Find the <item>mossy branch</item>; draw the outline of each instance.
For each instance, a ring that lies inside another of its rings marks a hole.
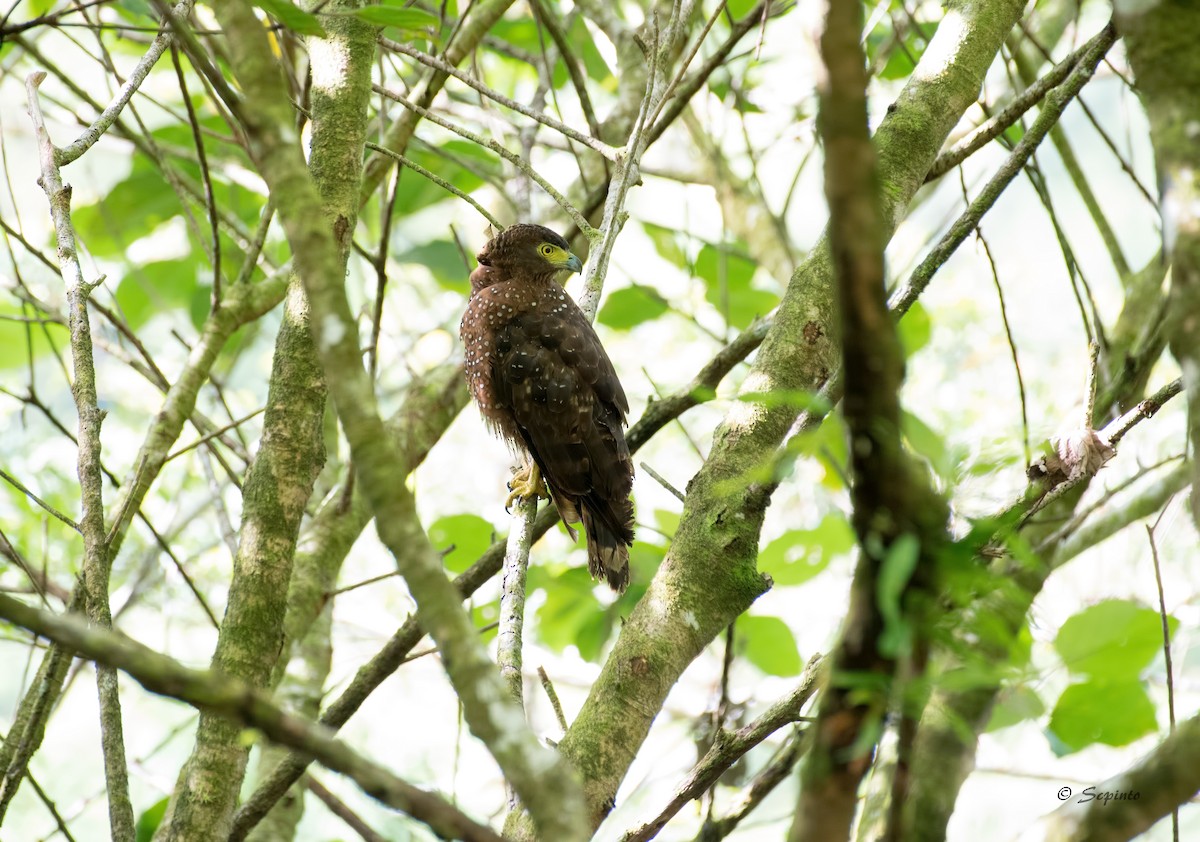
[[[105,413],[99,409],[88,306],[88,299],[97,283],[85,282],[76,247],[76,238],[71,217],[71,187],[63,183],[55,149],[46,128],[37,91],[46,74],[37,71],[28,75],[26,85],[29,111],[38,145],[41,174],[40,183],[47,196],[54,224],[61,275],[66,285],[73,375],[72,391],[78,417],[77,443],[78,447],[77,469],[80,484],[82,512],[79,527],[84,543],[82,577],[87,617],[102,629],[113,627],[109,597],[111,558],[106,540],[101,461],[101,426]],[[129,787],[117,674],[111,668],[101,665],[97,670],[101,733],[111,832],[115,842],[133,842],[134,822]]]
[[[769,324],[760,320],[715,355],[689,383],[667,397],[651,403],[626,435],[631,453],[636,453],[650,438],[689,409],[712,399],[722,379],[760,344]],[[441,423],[448,423],[467,397],[460,366],[452,369],[419,390],[416,401],[407,402],[400,414],[407,423],[396,424],[393,432],[408,429],[407,435],[396,440],[411,470],[424,454]],[[401,664],[425,634],[417,618],[409,618],[378,653],[362,666],[342,694],[327,707],[319,722],[329,728],[338,729],[356,713],[364,702]],[[229,842],[241,842],[247,833],[301,776],[311,759],[294,753],[281,762],[244,803],[236,815]],[[327,525],[319,530],[312,556],[325,556],[327,565],[336,567],[370,517],[369,510],[356,487],[354,503],[348,516],[339,524],[333,510],[335,504],[327,504],[316,521]],[[506,549],[505,540],[494,544],[468,569],[453,581],[462,599],[468,598],[500,571]],[[538,514],[531,529],[534,542],[558,522],[557,510],[547,506]],[[428,433],[424,425],[430,422],[427,400],[446,411]],[[438,401],[442,388],[452,390],[459,407]],[[325,591],[308,594],[313,605],[320,601]]]
[[[586,838],[578,785],[561,760],[539,745],[511,702],[464,609],[418,519],[412,493],[394,478],[402,475],[402,462],[378,415],[373,386],[362,367],[358,331],[344,291],[335,241],[321,224],[321,200],[307,172],[298,137],[289,120],[291,109],[283,82],[266,37],[248,3],[232,2],[220,5],[216,13],[226,33],[231,62],[246,97],[245,126],[250,153],[271,190],[309,298],[317,350],[353,456],[357,477],[374,512],[381,539],[392,553],[417,603],[420,620],[439,646],[449,678],[462,703],[469,729],[485,743],[547,837],[568,841]]]
[[[673,544],[643,600],[634,609],[589,696],[560,748],[584,774],[591,819],[597,825],[611,807],[618,787],[671,687],[694,657],[767,587],[755,568],[762,518],[772,490],[768,485],[748,480],[747,473],[770,461],[797,418],[797,408],[738,402],[717,431],[708,461],[687,487],[688,498]],[[890,234],[926,175],[947,135],[978,95],[985,73],[1024,6],[1016,0],[999,3],[971,0],[956,7],[961,26],[939,29],[913,77],[876,135],[886,232]],[[832,276],[827,242],[822,241],[796,270],[743,388],[747,393],[779,389],[816,390],[836,367],[837,349],[834,340]]]
[[[268,739],[288,746],[353,779],[369,795],[428,824],[434,831],[449,838],[489,842],[501,842],[498,834],[468,818],[441,797],[410,785],[334,738],[328,730],[278,708],[265,692],[227,675],[191,669],[123,635],[90,627],[78,617],[32,608],[6,595],[0,595],[0,618],[52,640],[68,650],[127,673],[150,692],[180,700],[202,710],[261,731]]]

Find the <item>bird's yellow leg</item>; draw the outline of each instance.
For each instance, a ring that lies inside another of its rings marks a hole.
[[[508,485],[510,492],[506,499],[505,506],[506,510],[511,509],[512,505],[519,501],[532,499],[536,502],[538,497],[549,499],[550,496],[539,469],[536,463],[530,460],[522,468],[515,472]]]

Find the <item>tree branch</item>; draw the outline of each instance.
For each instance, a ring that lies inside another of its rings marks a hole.
[[[709,459],[687,487],[687,501],[672,546],[645,595],[628,619],[588,698],[559,749],[589,774],[585,785],[593,823],[597,825],[611,807],[619,785],[671,687],[694,657],[767,587],[755,568],[763,516],[772,488],[749,480],[746,473],[770,461],[796,420],[799,408],[737,401],[716,433]],[[876,134],[887,232],[891,231],[922,182],[947,134],[977,97],[983,77],[1024,5],[1018,0],[970,0],[958,6],[959,27],[940,27],[908,85]],[[742,390],[747,393],[777,390],[815,391],[835,368],[837,353],[832,340],[832,276],[827,244],[822,240],[796,270]],[[659,124],[672,112],[666,108]]]
[[[798,721],[803,707],[827,678],[828,665],[819,654],[814,654],[806,665],[799,684],[793,692],[778,701],[754,721],[735,732],[719,731],[710,748],[688,775],[677,787],[671,800],[651,821],[644,823],[629,831],[621,837],[621,842],[647,842],[655,837],[686,803],[700,797],[717,782],[720,777],[742,757],[769,736],[785,726]]]
[[[418,614],[443,654],[442,662],[461,701],[470,730],[486,744],[546,836],[569,842],[586,837],[577,783],[559,759],[538,744],[506,692],[482,646],[454,588],[445,578],[440,555],[431,547],[417,517],[412,492],[395,478],[402,475],[402,462],[378,415],[373,387],[362,367],[358,331],[346,297],[334,242],[320,223],[321,200],[307,174],[298,138],[288,120],[291,107],[267,39],[247,3],[233,2],[221,5],[216,12],[227,34],[231,60],[248,102],[245,119],[250,152],[273,194],[312,308],[316,347],[351,449],[358,478],[375,513],[380,537],[392,553],[418,605]]]
[[[1169,343],[1182,371],[1188,407],[1187,433],[1193,454],[1200,448],[1200,328],[1196,314],[1200,312],[1200,155],[1195,136],[1196,115],[1200,112],[1200,68],[1190,50],[1200,36],[1200,22],[1190,9],[1171,3],[1143,7],[1118,3],[1120,27],[1126,35],[1129,58],[1148,117],[1161,188],[1164,254],[1170,257],[1171,271]],[[1200,530],[1200,460],[1193,459],[1191,516]]]
[[[150,47],[131,72],[113,101],[81,135],[78,139],[65,147],[55,150],[55,162],[60,166],[65,166],[75,161],[100,139],[115,122],[132,97],[137,91],[157,61],[170,46],[175,38],[164,29],[152,41]],[[172,10],[171,14],[180,19],[186,19],[190,14],[194,0],[181,0]]]
[[[1005,163],[993,176],[968,209],[964,212],[899,289],[892,294],[890,304],[893,309],[906,310],[930,282],[934,274],[971,232],[1009,184],[1023,169],[1044,137],[1058,121],[1066,107],[1091,78],[1097,66],[1117,38],[1116,28],[1110,23],[1088,43],[1085,54],[1074,68],[1064,83],[1047,94],[1045,104],[1034,123],[1021,139]]]
[[[422,64],[459,80],[490,99],[560,133],[566,137],[586,146],[609,160],[614,160],[619,151],[594,137],[590,137],[581,133],[544,112],[534,110],[496,91],[473,77],[442,60],[404,44],[380,37],[380,43],[384,48],[407,56],[416,60]]]
[[[635,453],[657,432],[691,408],[712,399],[721,380],[760,343],[768,323],[758,322],[718,353],[689,384],[664,399],[652,402],[626,435],[631,454]],[[403,662],[425,633],[417,618],[409,618],[378,653],[362,666],[343,693],[326,708],[320,723],[335,730],[345,724],[369,697]],[[247,833],[302,774],[310,759],[293,753],[278,765],[245,802],[236,815],[230,842],[241,842]],[[357,489],[350,515],[340,525],[332,516],[332,504],[327,504],[317,518],[316,532],[330,542],[324,551],[313,549],[314,558],[326,555],[340,561],[369,519],[369,512]],[[467,399],[460,365],[448,372],[443,388],[453,391],[455,404],[437,387],[421,390],[422,400],[407,401],[401,413],[411,419],[411,426],[419,431],[430,419],[433,409],[449,408],[443,422],[448,423]],[[494,543],[469,569],[453,581],[462,598],[467,599],[501,570],[507,542]],[[532,529],[535,542],[559,521],[556,509],[550,506],[539,512]],[[400,447],[410,460],[409,471],[431,442],[414,431],[415,447]],[[311,596],[315,602],[327,591],[318,588]],[[303,566],[303,553],[296,563]]]
[[[1128,770],[1072,796],[1068,803],[1043,818],[1021,836],[1021,840],[1053,842],[1123,842],[1140,835],[1173,810],[1187,803],[1200,789],[1200,766],[1195,759],[1200,755],[1200,714],[1183,723],[1148,755]]]
[[[105,413],[99,410],[87,300],[96,284],[84,280],[76,248],[76,239],[71,217],[71,188],[63,183],[56,154],[43,119],[37,88],[47,74],[37,71],[28,75],[26,83],[29,110],[38,144],[42,186],[47,195],[55,228],[59,261],[67,292],[74,381],[72,389],[78,416],[78,470],[83,514],[78,527],[85,543],[81,571],[88,619],[102,628],[112,629],[112,618],[109,597],[111,558],[105,535],[100,430]],[[118,842],[133,842],[134,820],[130,797],[117,675],[112,669],[101,665],[97,669],[101,733],[112,838]]]
[[[501,842],[498,834],[470,819],[440,797],[406,783],[331,736],[328,730],[282,710],[272,703],[267,694],[225,674],[190,669],[120,634],[91,628],[75,617],[32,608],[0,593],[0,617],[93,660],[124,671],[150,692],[184,701],[197,708],[258,729],[270,739],[300,751],[355,781],[367,794],[429,825],[434,831],[447,837],[482,842]]]
[[[843,412],[848,430],[852,477],[852,521],[860,545],[847,614],[833,658],[831,681],[818,706],[813,742],[802,767],[800,796],[789,838],[792,842],[848,839],[857,807],[860,782],[869,766],[886,711],[905,694],[906,682],[922,671],[927,648],[924,612],[936,579],[936,560],[946,541],[948,509],[902,447],[900,393],[905,362],[896,327],[885,302],[883,250],[888,236],[879,203],[874,150],[868,138],[865,58],[861,45],[862,5],[830,2],[820,49],[829,76],[821,92],[821,128],[826,152],[825,189],[830,208],[829,239],[837,282],[841,325],[844,393]],[[902,801],[907,785],[903,757],[895,778],[893,797]],[[914,722],[911,711],[901,705],[902,732]]]
[[[953,147],[940,154],[928,173],[926,181],[935,180],[960,164],[967,158],[1000,135],[1017,122],[1027,111],[1045,98],[1048,92],[1063,82],[1083,58],[1091,43],[1077,49],[1052,68],[1049,72],[1022,91],[1003,109],[955,143]]]

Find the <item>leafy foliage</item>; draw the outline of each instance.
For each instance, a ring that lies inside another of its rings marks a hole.
[[[1118,746],[1126,745],[1143,736],[1156,730],[1157,723],[1154,704],[1150,699],[1142,682],[1135,680],[1119,680],[1105,681],[1090,680],[1070,685],[1060,697],[1052,713],[1048,731],[1055,753],[1062,756],[1096,743]]]
[[[444,552],[444,562],[448,571],[455,573],[460,573],[467,569],[482,553],[490,547],[494,539],[494,529],[491,523],[475,514],[462,514],[441,517],[428,528],[429,537],[434,546]]]
[[[792,676],[800,674],[802,663],[795,637],[791,630],[781,618],[771,616],[743,615],[735,623],[735,639],[740,642],[739,649],[745,658],[766,674],[780,676]]]
[[[1072,674],[1084,676],[1101,681],[1127,680],[1137,677],[1163,649],[1163,624],[1157,611],[1128,600],[1110,599],[1089,607],[1071,617],[1061,627],[1054,642],[1054,647]],[[1178,627],[1178,621],[1168,617],[1168,625],[1172,632]]]

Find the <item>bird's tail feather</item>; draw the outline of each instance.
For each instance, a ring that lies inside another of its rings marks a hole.
[[[587,537],[589,572],[596,579],[604,578],[611,588],[618,593],[623,593],[628,585],[629,577],[629,547],[632,541],[632,535],[621,534],[610,528],[603,517],[585,504],[579,507]]]

